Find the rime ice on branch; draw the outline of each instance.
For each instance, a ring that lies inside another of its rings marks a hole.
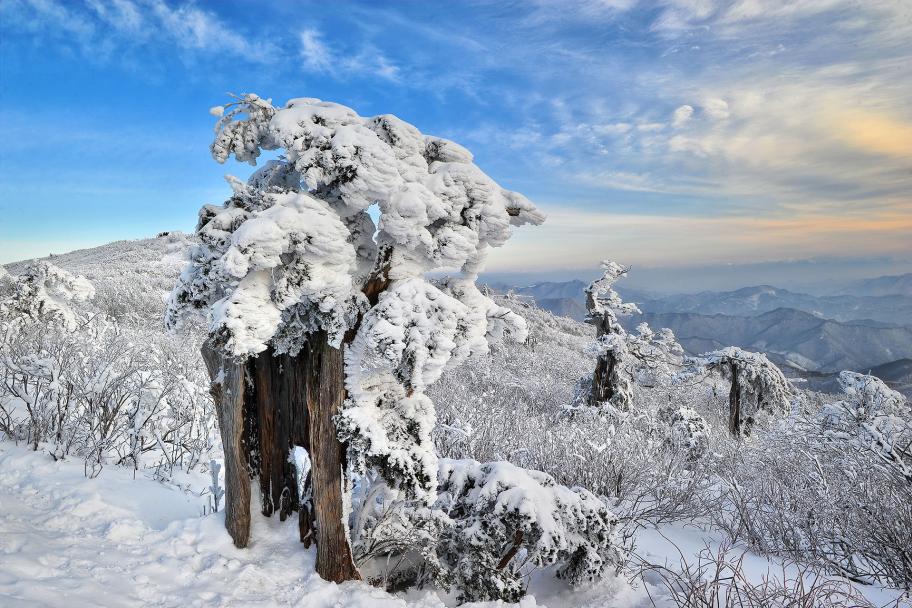
[[[508,462],[482,463],[471,460],[446,460],[441,461],[439,476],[440,497],[439,506],[454,522],[444,533],[442,559],[450,567],[463,600],[472,601],[501,599],[512,602],[520,601],[525,587],[520,567],[515,562],[521,559],[541,568],[556,565],[556,575],[574,584],[600,577],[607,569],[624,563],[625,554],[617,533],[617,520],[600,499],[583,488],[570,488],[557,484],[552,476],[542,472],[522,469]]]
[[[428,501],[434,497],[437,474],[431,434],[435,408],[423,391],[443,370],[487,349],[488,341],[509,333],[521,340],[526,334],[523,320],[480,293],[474,282],[490,248],[504,245],[514,226],[542,223],[544,216],[522,195],[503,189],[473,163],[472,153],[451,141],[426,135],[392,115],[361,117],[347,107],[310,98],[292,99],[283,108],[250,93],[212,114],[219,116],[211,154],[221,163],[231,156],[254,165],[263,150],[282,150],[281,158],[267,163],[244,183],[229,177],[234,193],[223,206],[207,205],[201,211],[197,230],[200,240],[172,295],[167,314],[168,325],[176,327],[185,313],[201,311],[208,317],[210,361],[215,353],[223,363],[212,367],[214,382],[231,377],[238,387],[254,386],[232,406],[242,410],[222,428],[235,429],[227,441],[239,451],[234,474],[242,481],[247,465],[260,477],[266,515],[277,509],[283,516],[300,506],[294,502],[296,482],[281,446],[306,444],[312,460],[319,571],[335,581],[355,577],[345,538],[323,539],[326,517],[336,528],[343,511],[338,440],[347,442],[350,468],[374,467],[392,486]],[[459,276],[436,286],[423,277],[433,270],[457,271]],[[323,546],[344,543],[342,559],[322,554]],[[245,545],[247,524],[241,511],[235,541]],[[233,506],[230,486],[225,510],[244,510],[242,495]],[[259,421],[258,436],[240,437],[256,424],[241,424],[242,419]],[[290,400],[274,405],[270,394],[290,395]],[[375,206],[379,219],[376,224],[367,210]],[[276,420],[296,428],[277,429]]]

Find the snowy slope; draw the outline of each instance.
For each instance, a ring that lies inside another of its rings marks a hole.
[[[96,479],[85,478],[80,462],[54,462],[47,454],[0,441],[0,606],[6,608],[81,607],[171,607],[292,606],[303,608],[442,608],[454,602],[427,591],[413,591],[399,597],[362,583],[329,584],[314,573],[314,550],[303,550],[298,540],[294,517],[283,523],[274,518],[253,517],[253,541],[249,549],[235,549],[223,525],[223,513],[203,515],[206,502],[200,495],[205,479],[181,479],[181,487],[163,484],[124,468],[108,467]],[[516,605],[522,608],[633,608],[651,606],[646,589],[632,587],[624,578],[610,578],[586,589],[570,590],[548,575],[533,579],[529,595]],[[718,538],[694,528],[669,527],[659,531],[644,531],[638,538],[638,553],[654,563],[675,566],[679,550],[692,556],[707,544],[718,545]],[[751,576],[758,581],[764,576],[782,572],[780,562],[747,553],[745,557]],[[878,606],[896,602],[899,592],[868,587],[863,589],[866,597]],[[648,586],[659,607],[671,605],[660,587]],[[465,604],[466,608],[506,608],[500,601]]]
[[[185,476],[165,485],[140,472],[134,480],[132,470],[108,465],[97,479],[86,479],[81,461],[54,462],[46,452],[35,452],[0,441],[0,606],[280,606],[333,607],[400,606],[441,607],[454,604],[453,598],[417,591],[398,597],[364,584],[332,585],[313,574],[314,553],[303,549],[297,539],[296,523],[253,517],[253,545],[244,551],[234,548],[223,526],[222,514],[204,515],[206,478]],[[433,390],[441,424],[461,423],[476,436],[491,434],[492,451],[484,459],[514,458],[500,452],[499,431],[484,420],[482,403],[496,403],[512,414],[508,423],[522,432],[538,433],[553,411],[569,401],[575,379],[592,368],[591,358],[583,350],[594,334],[591,327],[517,302],[506,303],[529,321],[530,341],[526,344],[497,346],[482,366],[466,366],[447,373]],[[101,293],[135,293],[138,303],[153,301],[152,309],[164,309],[157,296],[169,289],[181,267],[189,237],[179,234],[141,241],[126,241],[54,257],[54,264],[92,278]],[[548,573],[539,572],[532,581],[529,595],[519,605],[525,608],[538,606],[602,608],[652,606],[643,587],[633,588],[622,578],[610,578],[584,590],[570,591]],[[672,528],[638,533],[638,553],[650,562],[675,564],[678,549],[690,557],[720,538],[693,528]],[[751,575],[757,579],[782,566],[778,561],[750,555]],[[897,593],[870,588],[864,592],[876,605],[885,605]],[[648,588],[661,606],[671,605],[658,586]],[[142,318],[158,327],[159,314]],[[502,603],[467,604],[468,606],[494,608]]]
[[[314,574],[314,550],[304,550],[297,540],[297,521],[253,517],[253,541],[249,549],[235,549],[223,525],[222,513],[202,516],[205,500],[196,495],[205,484],[203,479],[188,479],[188,492],[144,477],[133,479],[131,470],[108,466],[96,480],[84,477],[81,462],[54,462],[47,454],[0,441],[0,607],[75,607],[161,606],[294,606],[302,608],[384,608],[389,607],[442,608],[445,601],[432,592],[412,592],[406,597],[397,597],[363,583],[330,584]],[[609,580],[583,592],[570,593],[549,579],[546,587],[538,586],[539,600],[527,596],[519,606],[585,607],[639,606],[644,597],[621,580]],[[505,604],[488,602],[465,605],[492,608]]]

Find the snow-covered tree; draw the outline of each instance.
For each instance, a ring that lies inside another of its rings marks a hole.
[[[773,415],[788,413],[790,408],[790,397],[793,391],[791,384],[776,365],[769,361],[765,354],[746,351],[737,347],[728,347],[701,356],[696,362],[709,370],[716,371],[731,382],[729,397],[729,430],[734,437],[749,434],[758,414],[762,412]]]
[[[625,316],[641,312],[634,303],[625,303],[613,288],[613,284],[619,279],[626,276],[628,269],[610,260],[602,261],[603,275],[586,288],[586,303],[588,312],[586,322],[596,327],[597,335],[594,351],[597,360],[591,383],[588,400],[589,404],[594,406],[608,404],[623,412],[629,409],[632,393],[633,380],[623,367],[622,362],[627,354],[626,333],[618,321],[618,316]]]
[[[659,385],[671,383],[684,364],[684,351],[682,346],[678,343],[672,330],[668,328],[662,328],[657,334],[645,322],[638,324],[636,334],[627,334],[626,347],[638,384],[653,387]]]
[[[14,279],[6,269],[6,268],[0,265],[0,296],[4,296],[6,292],[12,288],[14,281]]]
[[[558,484],[549,474],[520,468],[508,462],[480,463],[473,460],[448,460],[441,461],[438,505],[452,520],[453,524],[445,529],[441,549],[442,557],[463,600],[495,600],[518,601],[524,593],[522,566],[526,564],[537,567],[557,565],[557,576],[575,584],[600,577],[606,569],[622,564],[626,554],[616,533],[617,520],[600,499],[583,488],[568,488]]]
[[[693,461],[697,460],[704,456],[709,449],[709,437],[710,427],[704,418],[692,408],[682,405],[670,405],[658,409],[658,420],[664,425],[665,439],[665,444],[677,453],[683,454],[686,460]]]
[[[84,301],[95,297],[95,288],[85,277],[74,275],[46,261],[37,261],[30,264],[23,273],[13,278],[8,275],[0,278],[0,283],[7,285],[5,298],[0,303],[0,315],[9,319],[39,321],[57,324],[71,330],[77,325],[77,314],[72,307],[72,302]]]
[[[212,113],[220,116],[211,150],[219,163],[231,157],[254,164],[263,150],[281,150],[282,156],[265,164],[245,183],[229,177],[234,193],[222,206],[206,205],[201,209],[197,233],[200,240],[172,295],[166,319],[175,328],[185,313],[202,310],[208,318],[210,339],[203,351],[221,404],[221,425],[226,452],[226,523],[239,547],[246,545],[249,532],[248,467],[260,480],[266,516],[278,509],[283,518],[297,508],[296,473],[287,456],[289,446],[300,445],[310,452],[319,573],[332,581],[358,578],[342,522],[347,499],[342,470],[374,468],[393,488],[432,501],[436,484],[436,460],[430,435],[434,424],[434,406],[423,390],[447,368],[487,349],[488,341],[509,333],[521,340],[525,334],[524,321],[479,292],[474,282],[490,248],[504,245],[514,226],[542,223],[544,216],[523,196],[502,188],[474,164],[470,151],[448,140],[426,135],[392,115],[362,117],[347,107],[310,98],[293,99],[281,108],[251,93]],[[457,271],[456,277],[434,285],[424,277],[433,270]]]
[[[886,386],[883,381],[873,376],[843,370],[838,377],[846,398],[825,406],[820,416],[821,427],[827,437],[849,441],[865,449],[871,450],[886,467],[912,483],[912,409],[902,395]]]

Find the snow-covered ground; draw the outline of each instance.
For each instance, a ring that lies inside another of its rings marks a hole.
[[[314,552],[303,549],[297,538],[297,522],[253,517],[252,546],[242,550],[235,548],[223,526],[222,513],[203,516],[206,499],[193,492],[206,486],[204,478],[181,480],[182,488],[160,482],[126,468],[108,467],[95,479],[85,478],[80,461],[55,462],[46,452],[32,452],[25,446],[0,441],[0,607],[36,607],[233,606],[294,606],[304,608],[377,608],[394,607],[440,608],[445,601],[432,592],[412,592],[406,597],[397,597],[363,583],[334,584],[323,581],[314,572]],[[639,605],[644,596],[620,579],[573,594],[545,577],[533,589],[539,597],[527,597],[519,604],[522,608],[588,606],[592,608]],[[466,606],[506,606],[500,601]]]
[[[53,460],[46,452],[33,452],[24,445],[0,442],[0,607],[58,607],[285,606],[308,608],[379,608],[390,607],[441,608],[454,602],[427,591],[396,596],[362,583],[332,584],[314,574],[314,553],[297,543],[297,522],[253,517],[252,546],[242,550],[235,548],[223,526],[222,513],[204,515],[208,497],[201,495],[207,481],[202,477],[185,477],[167,485],[123,467],[106,467],[96,479],[85,478],[82,462]],[[623,608],[651,605],[646,590],[617,577],[585,589],[571,590],[548,575],[534,578],[529,595],[518,604],[521,608]],[[717,540],[700,530],[676,528],[642,532],[638,537],[638,552],[649,561],[674,565],[675,545],[693,556],[705,543]],[[781,567],[774,561],[748,554],[745,564],[758,578]],[[899,597],[896,591],[867,588],[863,592],[875,605],[888,605]],[[465,604],[474,608],[508,606],[501,602]],[[650,587],[662,605],[662,589]]]

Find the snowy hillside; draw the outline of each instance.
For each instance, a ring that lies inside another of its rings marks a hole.
[[[534,571],[523,606],[679,606],[673,580],[697,565],[727,558],[732,563],[755,542],[770,542],[771,528],[746,545],[729,547],[745,537],[725,514],[728,493],[718,486],[752,471],[782,467],[777,441],[794,442],[788,429],[772,429],[764,442],[748,444],[740,451],[714,431],[707,439],[715,455],[695,466],[664,452],[661,428],[646,414],[676,400],[696,408],[711,428],[725,428],[726,384],[715,382],[636,389],[634,398],[645,417],[628,421],[595,417],[574,409],[578,379],[590,373],[594,360],[590,345],[594,338],[593,327],[539,309],[522,298],[499,297],[498,302],[526,318],[530,335],[524,343],[498,345],[480,361],[448,371],[428,393],[437,404],[436,446],[441,456],[512,463],[551,474],[558,483],[584,486],[603,498],[620,520],[636,567],[625,576],[610,575],[594,587],[574,591],[550,577],[548,569]],[[267,579],[269,602],[306,606],[453,605],[455,596],[424,590],[395,595],[355,583],[329,585],[313,573],[313,552],[303,550],[288,530],[297,523],[254,518],[256,542],[244,551],[233,547],[223,527],[224,510],[212,513],[214,496],[207,458],[222,461],[209,404],[199,414],[207,418],[208,435],[193,435],[194,447],[183,456],[198,464],[174,465],[153,445],[138,469],[70,455],[56,462],[48,453],[60,453],[52,444],[33,452],[24,444],[0,443],[0,595],[16,605],[54,605],[65,592],[71,606],[90,605],[103,594],[119,597],[112,605],[170,605],[228,606],[262,597]],[[119,319],[127,333],[183,359],[202,396],[206,389],[197,352],[198,337],[182,343],[167,336],[161,324],[165,293],[180,271],[189,236],[172,234],[141,241],[126,241],[52,257],[58,267],[90,277],[99,292],[94,301],[76,305],[87,316],[100,312]],[[764,575],[778,576],[784,589],[817,574],[806,565],[779,566],[797,557],[797,552],[778,558],[748,554],[745,568],[733,571],[749,585],[762,585]],[[877,607],[897,597],[899,592],[827,579],[826,586],[813,591],[861,601],[859,592]],[[14,274],[26,268],[24,264],[9,265]],[[156,423],[168,434],[167,417]],[[821,399],[809,394],[808,408]],[[769,598],[769,588],[754,591]],[[840,474],[838,465],[826,477]],[[761,528],[773,523],[756,521]]]

